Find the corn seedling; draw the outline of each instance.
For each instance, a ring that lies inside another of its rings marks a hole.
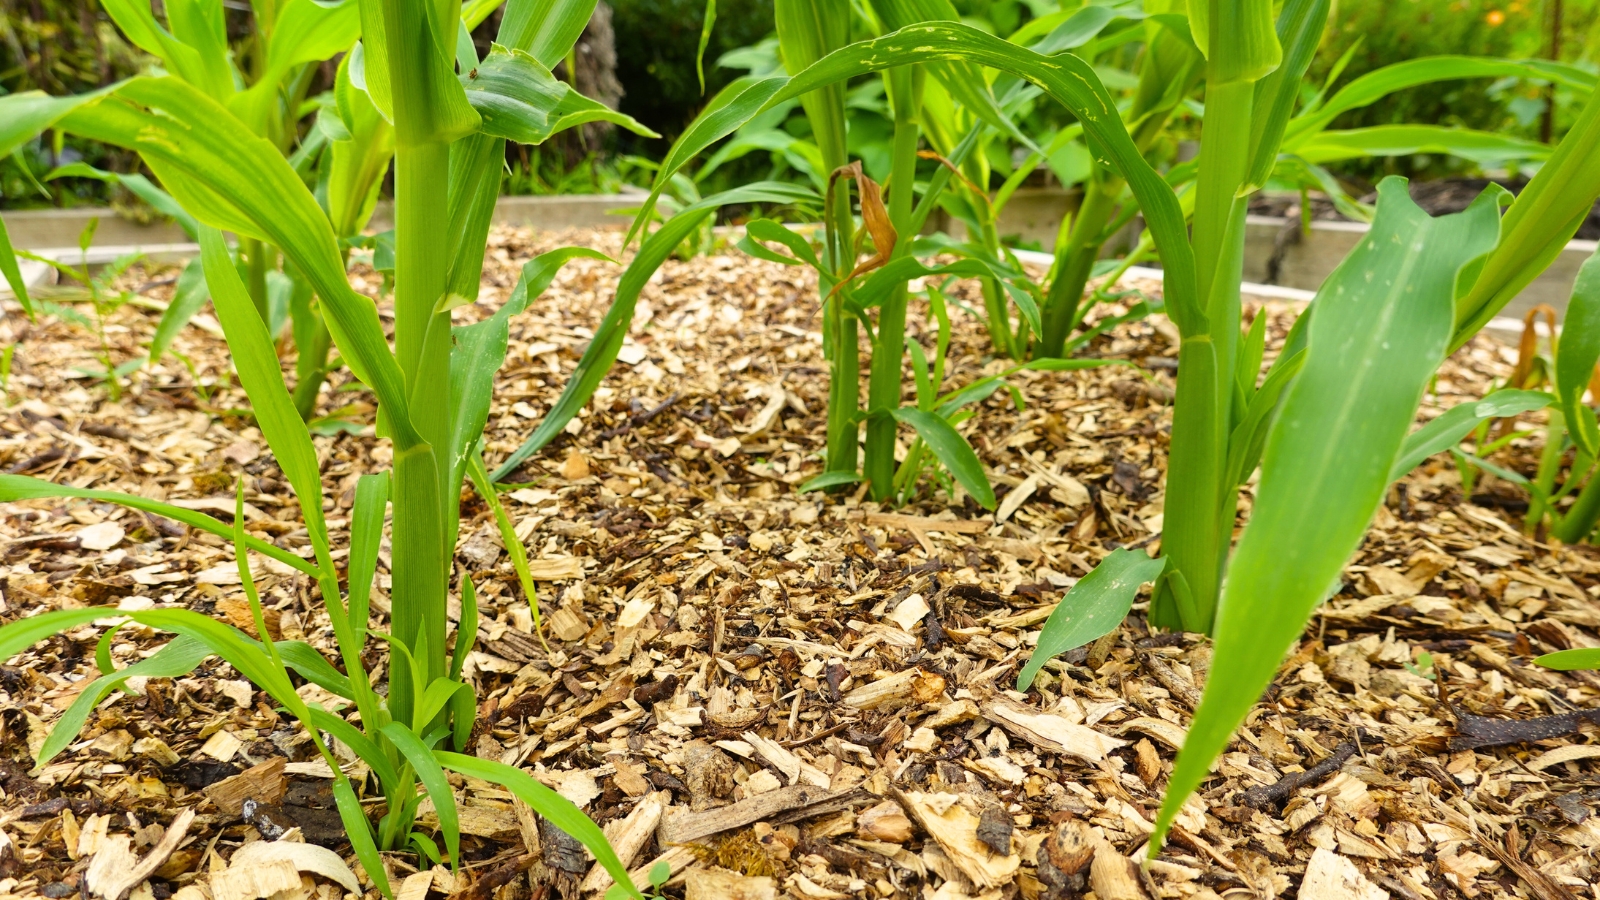
[[[133,292],[116,288],[113,283],[143,258],[137,253],[124,254],[96,271],[91,270],[88,260],[88,251],[100,221],[96,218],[91,220],[79,235],[79,247],[82,263],[75,267],[56,260],[23,251],[20,256],[51,266],[59,274],[77,283],[80,287],[51,292],[69,303],[80,297],[90,305],[93,315],[92,319],[81,316],[59,304],[51,303],[52,310],[79,324],[90,327],[96,335],[99,369],[74,369],[79,374],[104,383],[113,402],[121,400],[123,379],[144,364],[144,357],[138,357],[119,363],[115,362],[107,333],[107,318],[133,299]]]
[[[159,608],[126,614],[131,622],[178,636],[151,657],[95,680],[63,717],[39,753],[41,764],[67,747],[95,705],[129,677],[184,675],[209,655],[221,656],[301,722],[334,773],[333,791],[350,840],[370,879],[391,896],[379,850],[406,849],[459,866],[459,823],[446,769],[501,785],[588,848],[628,895],[639,896],[600,830],[572,805],[519,769],[462,754],[476,715],[475,691],[462,670],[477,633],[476,593],[470,579],[455,584],[463,612],[453,635],[446,618],[462,485],[469,474],[486,497],[494,495],[477,449],[488,416],[494,376],[505,359],[510,320],[543,292],[565,262],[578,256],[605,257],[583,247],[554,250],[527,264],[513,293],[496,312],[471,325],[452,326],[451,309],[475,300],[506,140],[537,144],[563,129],[598,119],[636,125],[553,78],[549,67],[566,55],[592,14],[594,3],[511,0],[504,13],[497,43],[483,59],[456,36],[490,9],[437,0],[350,0],[335,9],[351,17],[361,41],[341,62],[338,126],[354,132],[356,108],[367,110],[393,132],[397,226],[393,237],[394,337],[391,348],[373,303],[347,284],[342,230],[278,145],[238,113],[252,104],[188,73],[137,77],[90,95],[58,98],[32,92],[0,98],[0,148],[51,127],[136,151],[197,225],[203,274],[254,418],[301,507],[311,552],[305,559],[249,533],[242,513],[232,523],[132,495],[55,484],[21,476],[0,476],[0,501],[40,498],[84,499],[125,505],[231,539],[256,626],[254,636],[185,608]],[[276,250],[314,293],[334,348],[378,401],[378,433],[393,444],[393,470],[362,476],[355,490],[342,580],[323,511],[324,491],[310,432],[283,377],[268,324],[247,282],[253,275],[247,251],[242,274],[222,231]],[[620,347],[639,292],[661,262],[724,203],[797,203],[816,199],[811,192],[781,185],[757,184],[692,203],[645,238],[621,279],[616,302],[564,395],[540,428],[557,432],[589,398]],[[303,642],[273,640],[266,629],[251,573],[252,556],[276,559],[314,582],[334,631],[342,670]],[[102,608],[47,612],[0,628],[0,657],[8,657],[58,632],[117,614]],[[376,627],[369,610],[380,541],[392,507],[393,587],[387,632]],[[389,649],[387,693],[380,690],[362,657],[374,638]],[[353,780],[332,752],[333,741],[360,757],[369,773]],[[316,683],[336,698],[326,706],[301,699],[295,679]],[[415,815],[425,795],[439,815],[437,836],[420,830]],[[369,822],[360,795],[380,799],[378,820]],[[171,51],[172,70],[195,63],[188,51]],[[146,31],[151,45],[176,46],[164,30]],[[276,34],[290,34],[282,7]],[[387,167],[367,158],[380,179]]]
[[[1463,493],[1470,497],[1479,469],[1525,488],[1530,497],[1524,528],[1530,534],[1545,526],[1552,537],[1569,544],[1590,539],[1600,521],[1600,482],[1595,476],[1600,437],[1592,407],[1581,401],[1587,390],[1594,401],[1600,381],[1600,285],[1600,256],[1592,256],[1580,269],[1567,307],[1566,328],[1557,332],[1554,311],[1546,306],[1534,307],[1525,318],[1518,363],[1509,380],[1510,387],[1531,391],[1548,385],[1547,401],[1551,404],[1540,461],[1532,479],[1489,462],[1488,456],[1525,432],[1493,434],[1487,421],[1474,428],[1474,450],[1451,449],[1462,476]],[[1549,356],[1538,355],[1537,319],[1543,317],[1549,327]]]

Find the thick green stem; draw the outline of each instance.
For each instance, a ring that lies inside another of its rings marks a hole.
[[[1102,247],[1101,236],[1116,210],[1116,201],[1123,184],[1122,179],[1107,175],[1092,180],[1080,210],[1073,222],[1067,242],[1058,253],[1055,272],[1041,312],[1043,332],[1035,349],[1035,357],[1058,358],[1063,355],[1066,340],[1078,318],[1078,309],[1088,280]]]
[[[267,286],[267,273],[270,267],[268,255],[268,245],[261,241],[251,238],[241,239],[241,248],[246,258],[248,266],[247,288],[258,313],[270,329],[271,321],[270,304]]]
[[[297,411],[303,420],[310,421],[315,415],[320,388],[326,378],[328,357],[331,346],[331,336],[314,302],[314,297],[310,283],[296,276],[294,292],[290,300],[291,322],[296,350],[296,384],[293,394],[293,400]]]
[[[424,667],[424,684],[445,674],[446,600],[452,547],[447,546],[445,493],[449,469],[445,456],[450,445],[450,333],[448,312],[436,312],[448,275],[448,248],[438,235],[439,225],[448,220],[449,145],[439,142],[398,148],[396,155],[396,199],[395,352],[407,384],[412,425],[426,443],[395,457],[393,636],[413,649],[417,664]],[[394,654],[390,682],[390,707],[396,721],[410,721],[413,703],[411,674],[402,654]]]
[[[894,455],[897,421],[887,413],[899,407],[901,399],[908,289],[902,282],[885,298],[879,311],[876,338],[871,361],[864,466],[874,500],[886,500],[892,496],[895,465]],[[896,87],[895,124],[888,212],[899,237],[895,250],[896,257],[907,253],[914,236],[908,233],[914,199],[913,191],[919,134],[915,103],[911,100],[914,71],[909,69],[890,70],[890,83]]]
[[[1192,239],[1197,265],[1199,295],[1206,304],[1207,320],[1203,333],[1185,334],[1181,345],[1168,474],[1163,551],[1188,588],[1193,607],[1181,608],[1169,586],[1158,595],[1151,609],[1152,624],[1208,634],[1214,621],[1236,512],[1236,485],[1225,484],[1228,441],[1234,421],[1235,363],[1239,333],[1238,273],[1242,262],[1243,199],[1236,197],[1247,172],[1253,81],[1213,84],[1208,91]]]

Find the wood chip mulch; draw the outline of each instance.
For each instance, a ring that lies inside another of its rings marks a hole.
[[[1070,373],[1023,373],[979,407],[965,429],[1002,496],[997,516],[931,482],[905,508],[794,491],[818,471],[827,382],[812,278],[726,250],[691,262],[669,261],[646,291],[619,365],[569,432],[521,471],[507,502],[536,567],[548,655],[486,506],[467,493],[456,565],[477,584],[485,616],[468,669],[482,704],[471,752],[526,768],[600,821],[638,875],[668,862],[668,896],[760,898],[1274,898],[1599,898],[1600,677],[1531,667],[1538,653],[1600,644],[1600,554],[1523,535],[1515,488],[1482,480],[1468,499],[1454,464],[1437,456],[1394,490],[1333,600],[1322,609],[1154,864],[1136,867],[1212,657],[1204,639],[1149,631],[1141,604],[1114,635],[1053,663],[1026,695],[1010,690],[1052,605],[1110,549],[1158,541],[1176,344],[1164,319],[1122,325],[1087,351],[1136,363]],[[0,669],[0,896],[156,900],[337,899],[351,892],[353,861],[328,793],[328,771],[296,724],[215,657],[187,678],[145,680],[99,704],[78,741],[37,772],[30,753],[96,671],[101,622],[40,643]],[[120,401],[73,368],[92,365],[100,340],[81,324],[8,314],[0,341],[18,344],[0,431],[0,469],[82,486],[131,491],[231,518],[235,477],[246,478],[250,530],[309,556],[295,501],[250,418],[221,340],[199,327],[184,330],[171,357],[132,375]],[[0,506],[0,618],[74,606],[187,607],[253,629],[227,542],[105,503],[33,501]],[[609,883],[581,850],[492,785],[458,777],[466,861],[459,875],[396,852],[385,859],[402,896],[495,900],[600,897]],[[515,325],[486,440],[491,466],[518,445],[555,398],[608,304],[620,269],[580,258]],[[316,438],[339,548],[358,475],[388,463],[388,445],[371,436],[372,398],[343,373],[322,403],[352,427]],[[457,311],[465,321],[495,308],[534,253],[573,242],[619,251],[617,233],[496,231],[479,305]],[[270,631],[331,650],[332,632],[305,578],[258,563]],[[1510,371],[1511,351],[1480,338],[1446,364],[1422,417],[1480,395]],[[948,385],[997,371],[978,323],[957,313]],[[138,354],[159,314],[130,304],[111,317],[106,338],[118,363]],[[111,642],[118,667],[147,656],[167,638],[129,624]],[[1495,458],[1529,473],[1540,450],[1537,430]],[[134,268],[127,284],[161,300],[166,269]],[[909,334],[932,349],[932,329],[915,313]],[[1267,306],[1277,342],[1291,313]],[[356,286],[376,294],[380,278],[358,267]]]

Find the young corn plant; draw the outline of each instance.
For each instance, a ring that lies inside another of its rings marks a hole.
[[[1240,294],[1245,215],[1250,195],[1263,187],[1277,164],[1295,98],[1329,10],[1321,0],[1288,0],[1276,19],[1267,0],[1217,0],[1189,8],[1188,27],[1205,60],[1205,121],[1193,192],[1192,237],[1178,193],[1149,164],[1090,65],[1069,53],[1046,57],[953,22],[925,22],[837,50],[793,76],[757,79],[688,128],[663,163],[656,188],[703,149],[771,106],[869,72],[953,60],[975,63],[1028,79],[1077,116],[1095,153],[1115,170],[1139,204],[1164,269],[1164,301],[1181,339],[1161,558],[1130,550],[1115,551],[1063,599],[1018,683],[1024,690],[1051,655],[1104,633],[1123,619],[1141,582],[1158,582],[1150,613],[1154,625],[1214,634],[1216,663],[1167,792],[1152,848],[1157,849],[1177,810],[1200,783],[1353,553],[1390,483],[1429,455],[1452,446],[1482,418],[1505,417],[1545,403],[1539,396],[1479,402],[1412,435],[1409,431],[1427,383],[1447,354],[1462,345],[1548,265],[1581,223],[1600,191],[1600,99],[1592,95],[1570,131],[1501,219],[1504,191],[1492,187],[1463,213],[1433,218],[1414,205],[1401,178],[1381,183],[1372,229],[1321,289],[1262,379],[1266,317],[1242,332]],[[1238,491],[1259,465],[1261,473],[1250,520],[1233,550]]]
[[[46,497],[119,503],[231,539],[256,628],[254,636],[183,607],[126,613],[127,620],[177,636],[148,659],[112,672],[109,653],[98,654],[106,674],[87,688],[48,738],[40,762],[65,748],[97,703],[131,676],[181,676],[209,655],[221,656],[302,724],[334,773],[334,795],[348,835],[369,879],[387,896],[393,896],[379,851],[406,849],[459,866],[459,823],[446,769],[500,784],[588,848],[629,896],[639,895],[599,829],[576,808],[519,769],[461,754],[477,713],[473,688],[462,669],[478,630],[475,591],[469,579],[456,584],[463,613],[453,635],[446,614],[462,484],[469,474],[495,507],[479,449],[496,373],[505,358],[510,320],[541,294],[568,259],[600,254],[580,247],[550,251],[527,265],[511,297],[494,313],[471,325],[452,325],[451,309],[475,298],[506,139],[537,144],[566,127],[618,115],[554,79],[548,66],[568,52],[593,11],[594,1],[511,0],[504,13],[497,46],[481,60],[456,38],[464,28],[461,6],[448,0],[360,0],[360,42],[345,61],[345,103],[367,102],[393,131],[396,197],[393,347],[370,300],[350,289],[336,226],[281,150],[187,78],[171,75],[139,76],[88,96],[50,97],[35,93],[0,98],[0,144],[52,127],[137,151],[165,189],[196,220],[204,275],[256,422],[301,506],[311,550],[306,559],[250,534],[241,514],[232,523],[133,495],[67,486],[21,476],[0,476],[0,502]],[[276,248],[313,288],[335,347],[352,372],[378,397],[378,432],[393,445],[393,469],[362,476],[355,491],[344,578],[336,565],[315,448],[279,366],[271,334],[222,235],[225,230]],[[564,425],[614,359],[639,292],[661,262],[723,203],[800,203],[815,196],[783,185],[757,184],[693,203],[644,239],[620,282],[614,314],[580,364],[580,378],[552,415]],[[335,633],[339,666],[302,642],[271,639],[250,570],[252,553],[282,562],[313,581]],[[0,658],[64,630],[118,613],[96,608],[47,612],[0,628]],[[386,631],[373,625],[369,602],[386,515],[392,507],[392,610]],[[389,649],[386,693],[362,658],[373,638]],[[415,819],[423,795],[432,799],[440,822],[436,836],[422,831]],[[296,678],[316,683],[337,698],[324,707],[296,694]],[[358,778],[344,772],[334,741],[366,764]],[[361,795],[380,800],[378,821],[369,821]]]
[[[1517,366],[1508,386],[1530,392],[1548,384],[1547,401],[1550,406],[1539,464],[1532,479],[1488,461],[1489,455],[1526,432],[1492,433],[1486,421],[1473,430],[1476,447],[1471,454],[1453,446],[1450,450],[1462,474],[1464,495],[1470,495],[1478,469],[1525,488],[1530,499],[1523,529],[1530,534],[1547,527],[1549,536],[1568,544],[1592,539],[1600,518],[1600,479],[1595,478],[1600,439],[1593,409],[1581,400],[1587,390],[1593,398],[1600,396],[1600,373],[1595,364],[1600,361],[1600,256],[1592,256],[1580,269],[1567,307],[1566,328],[1557,333],[1554,310],[1547,306],[1536,307],[1526,315]],[[1542,314],[1550,326],[1549,357],[1538,355],[1535,323]],[[1499,390],[1485,399],[1491,400],[1508,392]]]

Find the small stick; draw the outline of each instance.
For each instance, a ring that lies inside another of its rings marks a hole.
[[[1302,772],[1288,774],[1272,785],[1260,786],[1247,790],[1240,801],[1245,805],[1259,810],[1282,803],[1296,790],[1302,786],[1329,776],[1340,769],[1359,749],[1354,741],[1345,741],[1338,745],[1327,759]]]

